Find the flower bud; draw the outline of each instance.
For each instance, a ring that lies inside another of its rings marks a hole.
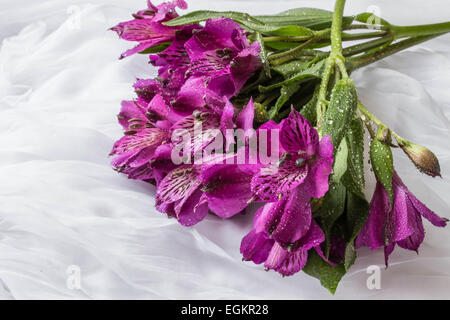
[[[257,123],[263,123],[267,121],[268,121],[267,111],[265,109],[260,103],[254,103],[254,105],[255,119]]]
[[[439,162],[436,156],[428,149],[422,146],[414,144],[405,140],[401,140],[403,141],[399,141],[399,145],[418,169],[418,170],[422,172],[433,177],[441,176]]]

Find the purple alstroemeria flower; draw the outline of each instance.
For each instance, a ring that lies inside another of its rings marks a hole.
[[[245,209],[253,195],[250,185],[252,177],[257,168],[253,171],[238,164],[233,160],[232,164],[228,164],[228,157],[234,158],[236,155],[227,156],[211,155],[206,159],[202,159],[202,165],[190,164],[181,165],[168,173],[158,186],[156,195],[157,209],[177,219],[182,224],[188,226],[194,225],[203,219],[210,210],[221,218],[229,218]],[[175,124],[174,128],[184,128],[194,135],[193,126],[186,125],[198,121],[203,121],[203,130],[213,128],[220,131],[226,128],[241,128],[245,130],[252,128],[254,112],[252,100],[241,112],[237,112],[228,100],[222,115],[202,111],[183,120],[181,124]],[[200,150],[215,138],[207,136],[205,142],[200,142]],[[193,144],[198,146],[197,139],[205,139],[205,135],[193,138]]]
[[[167,42],[172,41],[175,37],[176,31],[182,29],[182,27],[171,27],[163,25],[163,22],[176,18],[178,15],[175,11],[176,6],[182,9],[187,9],[187,3],[183,0],[176,0],[171,2],[165,3],[155,6],[148,0],[148,9],[142,10],[135,14],[133,14],[134,19],[129,21],[120,23],[110,30],[116,31],[120,38],[130,41],[136,41],[140,43],[137,46],[123,53],[120,57],[121,59],[139,52],[151,47]]]
[[[188,78],[187,72],[190,65],[190,59],[184,47],[186,42],[188,41],[197,30],[201,29],[201,26],[197,25],[188,25],[176,32],[174,40],[167,49],[157,54],[150,56],[150,63],[155,66],[159,67],[158,74],[164,85],[165,94],[175,101],[179,90],[184,85]]]
[[[202,90],[194,91],[194,96],[186,98],[194,104],[200,104],[201,106],[194,107],[191,105],[187,108],[188,102],[184,107],[184,112],[189,112],[186,110],[190,110],[191,114],[183,118],[173,125],[172,130],[185,130],[191,137],[188,148],[190,149],[192,154],[202,151],[217,138],[222,138],[224,143],[223,152],[227,150],[229,146],[235,142],[230,130],[237,129],[242,129],[244,130],[253,129],[254,105],[251,99],[245,108],[238,113],[232,104],[228,99],[222,99],[218,96],[206,95],[202,98],[197,94],[202,92]]]
[[[260,44],[256,42],[249,44],[244,30],[233,20],[226,18],[217,19],[207,20],[204,28],[194,34],[190,40],[186,42],[185,47],[191,62],[188,75],[194,77],[201,77],[207,82],[208,88],[214,91],[221,96],[225,96],[229,98],[237,94],[245,83],[255,71],[261,67],[261,62],[259,57],[260,49]]]
[[[395,244],[405,249],[412,250],[417,252],[424,239],[424,230],[422,220],[423,217],[430,221],[433,225],[440,227],[445,227],[448,220],[440,217],[428,208],[413,195],[404,184],[396,172],[393,173],[393,185],[394,199],[391,211],[388,193],[378,181],[376,187],[371,203],[368,219],[358,236],[355,244],[358,248],[364,245],[373,250],[383,246],[385,250],[385,262],[388,266],[388,258],[394,249]]]
[[[252,178],[252,188],[256,201],[271,201],[258,210],[254,223],[254,228],[243,240],[241,244],[241,252],[246,260],[251,260],[258,264],[264,262],[266,268],[275,270],[284,275],[291,275],[302,269],[306,263],[309,250],[313,248],[325,259],[320,245],[325,239],[324,233],[312,218],[310,201],[311,197],[320,198],[328,191],[328,178],[332,170],[333,159],[332,155],[333,146],[328,135],[320,140],[317,132],[303,116],[293,109],[288,118],[282,121],[281,125],[270,124],[264,125],[269,128],[280,129],[280,151],[281,157],[279,163],[262,166],[257,174]]]
[[[232,216],[244,210],[252,196],[250,185],[252,175],[241,170],[238,165],[230,164],[212,164],[208,165],[181,165],[167,174],[157,187],[156,200],[156,206],[158,210],[167,214],[171,217],[175,217],[182,225],[189,226],[194,225],[204,219],[206,215],[210,210],[218,216],[224,219]]]
[[[143,105],[136,101],[123,101],[121,111],[118,116],[119,122],[125,130],[125,135],[115,143],[110,154],[112,156],[116,156],[111,163],[114,169],[125,174],[132,179],[147,180],[159,177],[160,175],[155,176],[150,162],[156,159],[161,155],[167,153],[165,143],[170,140],[170,128],[172,124],[165,119],[169,111],[169,107],[160,95],[155,95],[148,105]]]
[[[262,207],[257,212],[255,218],[255,228],[242,239],[240,251],[245,261],[252,261],[256,264],[264,263],[265,268],[274,270],[285,276],[290,276],[300,271],[306,264],[308,256],[308,251],[313,248],[323,257],[323,254],[320,245],[325,239],[324,233],[313,219],[311,222],[308,232],[294,243],[287,248],[281,245],[268,235],[261,225],[264,225],[264,211],[271,210],[270,207]]]
[[[280,160],[277,164],[270,164],[262,167],[252,180],[252,187],[257,201],[270,201],[263,212],[260,221],[264,225],[260,227],[276,241],[287,246],[302,238],[310,229],[312,218],[311,219],[310,197],[321,198],[329,189],[328,178],[332,170],[333,159],[332,155],[333,146],[328,135],[320,140],[317,132],[301,114],[293,109],[288,118],[281,123],[280,138],[280,153],[282,153]]]

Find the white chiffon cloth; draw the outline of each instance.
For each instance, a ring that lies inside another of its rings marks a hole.
[[[0,297],[6,299],[102,299],[238,299],[324,299],[371,298],[375,299],[450,298],[450,229],[435,228],[425,221],[426,238],[419,254],[399,249],[392,254],[390,268],[384,269],[382,251],[359,250],[357,262],[343,279],[334,297],[321,287],[318,281],[302,273],[284,279],[274,272],[265,272],[262,266],[242,262],[239,250],[241,238],[251,229],[252,213],[225,221],[211,216],[193,228],[184,228],[154,209],[154,189],[151,185],[131,180],[111,170],[107,156],[114,141],[122,135],[116,119],[121,100],[133,98],[132,85],[136,77],[150,77],[156,74],[143,55],[118,61],[118,55],[134,44],[120,40],[107,29],[145,6],[146,0],[72,0],[2,0],[0,4],[0,205]],[[395,151],[395,167],[409,188],[432,209],[442,216],[449,218],[450,140],[450,53],[449,36],[443,36],[356,72],[352,76],[357,84],[360,98],[372,111],[403,136],[434,151],[440,160],[443,179],[422,176],[399,150]],[[394,23],[405,24],[431,23],[449,20],[450,4],[446,1],[383,1],[376,2],[381,15]],[[333,8],[333,1],[277,1],[275,9],[272,1],[210,1],[190,0],[190,9],[239,10],[262,14],[302,6]],[[371,265],[381,266],[381,290],[368,290],[366,268]],[[371,10],[373,1],[348,0],[346,15]],[[372,177],[368,189],[369,196],[374,185]]]

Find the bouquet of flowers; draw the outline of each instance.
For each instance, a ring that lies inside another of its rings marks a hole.
[[[238,12],[195,11],[179,17],[175,8],[187,9],[185,0],[176,0],[155,6],[148,0],[148,8],[133,14],[133,20],[123,22],[112,28],[122,39],[138,42],[137,46],[123,53],[121,59],[137,53],[149,55],[149,62],[158,68],[158,78],[137,80],[134,85],[135,99],[123,102],[118,118],[125,135],[113,145],[113,168],[133,179],[142,180],[156,185],[156,208],[186,226],[196,225],[210,213],[226,219],[243,212],[253,202],[262,202],[255,215],[253,228],[242,240],[240,251],[245,261],[251,261],[286,277],[302,271],[319,279],[324,287],[334,293],[341,278],[355,261],[358,247],[384,248],[386,265],[394,247],[417,251],[424,239],[422,216],[438,227],[445,227],[448,220],[440,217],[428,208],[410,192],[394,169],[391,148],[401,148],[422,173],[433,177],[440,176],[439,160],[431,151],[400,136],[369,111],[359,99],[350,74],[355,70],[407,48],[450,31],[450,23],[403,27],[392,24],[369,13],[343,17],[345,0],[336,0],[334,12],[310,8],[293,9],[276,14],[256,16]],[[365,130],[370,136],[370,164],[377,181],[376,188],[370,201],[365,197],[364,140]],[[343,47],[343,42],[359,40],[357,44]]]

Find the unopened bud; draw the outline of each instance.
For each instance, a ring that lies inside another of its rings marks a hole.
[[[405,140],[401,140],[403,141],[399,141],[399,145],[418,169],[420,172],[424,173],[433,177],[441,176],[439,162],[436,156],[428,149],[422,146],[414,144]]]
[[[267,112],[263,106],[259,103],[254,103],[255,119],[257,122],[258,123],[263,123],[267,122],[268,119]]]

